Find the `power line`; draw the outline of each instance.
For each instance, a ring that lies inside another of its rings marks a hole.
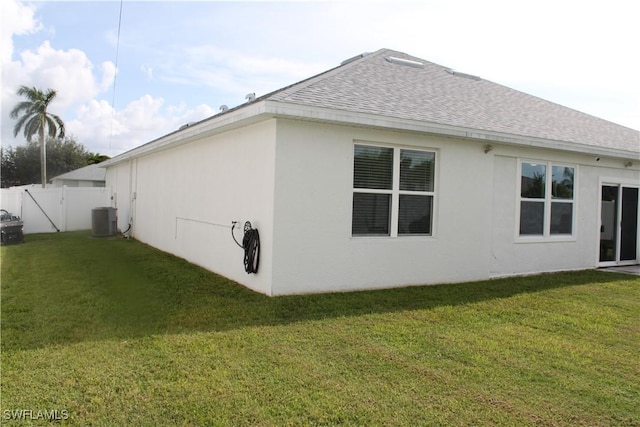
[[[113,130],[113,125],[115,113],[115,104],[116,88],[118,69],[118,63],[119,51],[121,28],[122,18],[123,4],[123,0],[121,0],[120,3],[119,15],[117,37],[116,49],[115,64],[115,69],[113,82],[113,86],[112,103],[111,102],[112,110],[110,127],[109,142],[109,150],[111,150],[111,146]]]

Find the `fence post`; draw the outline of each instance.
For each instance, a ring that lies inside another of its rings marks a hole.
[[[67,190],[67,186],[63,185],[61,189],[60,211],[61,223],[61,231],[67,231],[67,211],[68,205],[67,194],[68,196]]]

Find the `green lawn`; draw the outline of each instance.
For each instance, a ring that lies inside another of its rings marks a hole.
[[[29,235],[25,244],[2,247],[1,332],[1,421],[3,425],[48,425],[43,411],[57,411],[60,425],[134,425],[138,426],[263,425],[387,425],[640,426],[640,277],[589,271],[473,283],[353,293],[270,298],[252,292],[228,280],[134,241],[90,237],[89,232]],[[8,420],[20,409],[31,410],[27,420]]]

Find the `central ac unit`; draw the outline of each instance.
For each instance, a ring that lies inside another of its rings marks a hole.
[[[112,236],[117,234],[117,209],[110,207],[100,207],[92,209],[92,236],[97,237]]]

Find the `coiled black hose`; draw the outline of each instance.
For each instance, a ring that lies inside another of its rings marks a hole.
[[[244,261],[245,271],[249,274],[258,272],[260,251],[260,242],[258,230],[251,227],[250,223],[246,222],[245,225],[245,229],[243,241],[244,253]]]
[[[238,243],[233,232],[236,223],[233,221],[231,230],[233,239],[244,251],[244,263],[245,271],[249,274],[258,272],[260,251],[260,242],[258,230],[253,228],[250,222],[248,220],[244,225],[244,235],[242,245]]]

